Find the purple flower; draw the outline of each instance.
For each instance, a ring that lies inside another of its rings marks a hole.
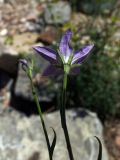
[[[72,48],[70,44],[70,40],[72,36],[72,33],[70,29],[66,31],[62,37],[61,42],[60,40],[59,48],[57,52],[50,48],[46,47],[34,46],[33,49],[38,53],[45,59],[50,62],[51,65],[44,71],[43,76],[54,75],[63,74],[64,72],[68,74],[72,74],[74,75],[79,73],[80,69],[80,67],[79,67],[86,57],[87,57],[94,45],[87,45],[81,48],[75,52],[74,51]]]

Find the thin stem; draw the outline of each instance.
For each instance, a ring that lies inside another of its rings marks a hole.
[[[50,149],[50,144],[47,131],[44,120],[43,118],[41,109],[39,101],[37,96],[33,82],[31,77],[29,77],[31,82],[32,89],[32,93],[34,98],[35,103],[36,103],[39,114],[43,129],[46,141],[49,155],[49,159],[52,160],[52,155]]]
[[[67,74],[65,73],[64,75],[63,84],[62,99],[62,104],[60,108],[61,122],[64,133],[65,138],[68,152],[70,160],[74,160],[73,156],[72,149],[71,145],[68,131],[66,121],[65,107],[66,103],[66,95],[67,81]]]

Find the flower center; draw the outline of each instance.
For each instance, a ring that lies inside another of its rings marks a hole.
[[[69,74],[71,66],[72,65],[66,64],[64,64],[64,72],[67,74]]]

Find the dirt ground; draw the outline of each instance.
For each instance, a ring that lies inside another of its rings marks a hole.
[[[105,122],[104,133],[105,143],[108,150],[108,152],[110,156],[109,160],[120,160],[120,119],[109,119]]]

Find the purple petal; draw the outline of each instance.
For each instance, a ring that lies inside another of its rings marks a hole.
[[[47,67],[44,71],[42,75],[43,76],[57,76],[63,74],[63,70],[60,68],[55,67],[52,65],[51,65]]]
[[[67,62],[69,58],[71,53],[72,53],[72,49],[69,43],[72,35],[72,33],[70,29],[66,31],[62,37],[62,39],[61,39],[59,48],[60,52],[64,55],[65,59],[66,63]]]
[[[95,45],[88,45],[78,50],[75,54],[72,61],[72,64],[79,63],[83,62],[83,61],[88,55],[94,46]]]
[[[56,56],[56,52],[54,50],[47,47],[34,46],[33,49],[38,53],[44,58],[48,61],[52,63],[57,63]]]
[[[74,75],[72,76],[79,74],[80,72],[80,67],[74,67],[76,68],[72,68],[70,72],[70,75]]]

